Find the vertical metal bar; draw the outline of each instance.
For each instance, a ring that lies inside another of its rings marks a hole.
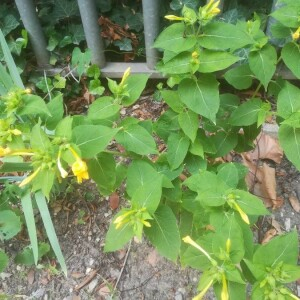
[[[158,51],[153,48],[153,43],[155,39],[159,33],[159,0],[143,0],[142,3],[143,10],[144,28],[145,43],[146,51],[146,57],[147,67],[153,70],[158,60]]]
[[[98,17],[96,7],[94,0],[77,0],[80,12],[84,30],[88,48],[92,49],[91,50],[92,56],[92,63],[97,64],[100,68],[105,66],[105,62],[104,47],[102,39],[100,35],[100,27],[98,23]]]
[[[32,0],[15,0],[15,2],[25,28],[27,30],[29,37],[31,43],[37,60],[37,64],[40,66],[45,66],[49,64],[50,55],[46,48],[47,46],[46,40],[39,21],[34,4]]]
[[[273,18],[274,17],[269,17],[268,20],[266,31],[267,36],[269,37],[271,42],[278,45],[280,44],[280,40],[273,37],[271,31],[272,26],[278,21]],[[277,0],[273,0],[271,11],[271,13],[275,11],[277,9],[283,6],[284,4],[281,2]],[[284,41],[281,42],[284,43]]]

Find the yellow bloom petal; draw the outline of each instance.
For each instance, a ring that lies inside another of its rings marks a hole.
[[[68,176],[68,172],[62,167],[60,159],[57,159],[57,166],[59,170],[60,174],[62,178],[66,178]]]
[[[222,287],[221,296],[221,300],[229,300],[229,297],[227,283],[226,278],[224,272],[222,275]]]
[[[123,85],[128,77],[129,77],[131,70],[130,66],[129,68],[127,68],[123,75],[122,79],[120,83],[120,85]]]
[[[183,238],[183,240],[184,242],[189,244],[196,248],[206,256],[211,262],[214,261],[210,255],[199,245],[196,242],[192,240],[190,236],[187,236]]]
[[[142,223],[147,227],[151,227],[151,225],[148,221],[142,220]]]
[[[298,27],[298,28],[292,35],[292,39],[296,41],[297,40],[299,39],[300,35],[300,27]]]
[[[183,17],[179,17],[174,15],[167,15],[163,18],[165,18],[172,21],[181,21],[185,19]]]
[[[249,219],[246,213],[242,210],[238,204],[234,201],[233,204],[235,208],[239,213],[244,222],[249,225],[250,223]]]
[[[12,134],[17,136],[22,134],[23,133],[19,130],[17,129],[16,129],[9,130],[9,133],[13,133]]]
[[[198,295],[193,298],[193,300],[202,300],[202,299],[212,284],[213,284],[214,280],[212,279],[207,285]]]
[[[85,179],[89,179],[89,176],[87,166],[85,162],[80,159],[78,159],[73,163],[72,168],[73,174],[77,177],[77,181],[78,183],[82,183],[82,180]]]
[[[23,187],[24,186],[33,180],[37,175],[41,169],[41,167],[38,168],[30,175],[23,180],[19,185],[19,187]]]
[[[7,155],[11,153],[11,149],[7,147],[7,148],[0,147],[0,157],[6,156]]]

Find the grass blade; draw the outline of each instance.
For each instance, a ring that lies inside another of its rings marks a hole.
[[[6,93],[11,89],[14,84],[12,80],[5,67],[0,63],[0,95],[4,95]]]
[[[12,79],[17,86],[24,89],[25,88],[22,81],[16,66],[14,61],[7,44],[1,29],[0,30],[0,44],[2,48],[5,59],[7,65]]]
[[[61,266],[63,272],[64,272],[65,276],[67,276],[67,269],[66,265],[59,243],[53,224],[48,208],[47,202],[45,197],[41,191],[39,191],[35,193],[35,197],[37,205],[41,215],[44,225],[49,241],[56,256]]]
[[[37,235],[33,210],[32,203],[32,201],[30,193],[28,192],[21,198],[21,202],[24,214],[28,232],[32,248],[34,260],[35,264],[37,264],[38,258],[38,248]]]

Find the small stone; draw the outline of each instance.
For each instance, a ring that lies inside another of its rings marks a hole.
[[[288,231],[290,231],[291,227],[291,219],[290,218],[286,218],[285,221],[285,229]]]
[[[98,284],[98,279],[95,279],[91,281],[88,286],[88,290],[90,293],[93,292],[93,291]]]
[[[85,273],[88,274],[90,273],[92,269],[88,267],[89,268],[87,268]]]
[[[92,266],[94,263],[94,259],[91,258],[89,261],[89,265]]]
[[[16,269],[18,270],[16,271],[21,271],[22,269],[22,267],[18,265],[17,265]]]
[[[192,278],[193,282],[197,282],[199,280],[195,277]]]
[[[124,108],[120,110],[120,114],[123,115],[127,114],[126,113],[126,108],[125,110]]]
[[[91,241],[92,237],[90,236],[88,236],[88,241]]]
[[[96,240],[94,241],[98,243],[100,240],[100,238],[98,237],[95,239]]]

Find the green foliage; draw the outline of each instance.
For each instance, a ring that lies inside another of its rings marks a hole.
[[[0,204],[10,197],[14,203],[21,203],[31,245],[17,257],[17,261],[28,264],[37,263],[39,258],[49,251],[48,244],[38,244],[33,211],[35,206],[40,213],[49,242],[65,275],[67,270],[47,205],[56,190],[68,178],[74,177],[79,184],[84,180],[93,179],[102,195],[109,196],[123,184],[127,202],[113,218],[106,236],[104,251],[114,251],[123,247],[134,237],[142,240],[144,234],[162,255],[173,261],[180,259],[182,264],[203,271],[198,287],[200,292],[197,298],[201,299],[212,285],[218,299],[246,299],[246,284],[252,284],[251,299],[288,299],[293,297],[285,284],[296,280],[300,273],[297,265],[298,244],[296,231],[275,238],[265,245],[254,243],[251,228],[259,216],[269,214],[261,200],[248,192],[245,183],[246,168],[236,163],[216,163],[215,159],[234,151],[242,152],[250,150],[267,116],[277,117],[279,125],[279,140],[288,157],[296,167],[300,169],[300,95],[299,88],[286,81],[280,82],[280,89],[274,90],[273,77],[279,61],[277,52],[261,29],[263,21],[255,14],[251,21],[234,20],[234,9],[222,20],[215,19],[219,13],[218,3],[213,1],[199,7],[195,1],[184,1],[181,16],[168,15],[166,19],[180,21],[163,30],[153,45],[164,52],[157,68],[167,76],[169,87],[159,86],[159,94],[168,106],[157,120],[142,120],[132,117],[121,116],[121,111],[135,103],[145,88],[148,75],[130,75],[130,69],[126,70],[120,82],[107,78],[108,88],[106,94],[99,78],[101,71],[90,63],[90,51],[74,50],[71,61],[81,80],[86,79],[85,91],[97,96],[84,115],[72,115],[65,112],[63,100],[66,81],[61,74],[52,79],[45,77],[36,84],[50,97],[48,102],[26,90],[13,79],[15,69],[11,68],[1,75],[1,107],[0,150],[3,172],[24,172],[18,177],[8,177],[9,181],[15,181],[17,185],[7,183]],[[297,76],[298,45],[300,21],[286,19],[287,6],[299,9],[299,5],[285,0],[286,6],[272,15],[290,32],[289,41],[283,46],[282,55],[283,62]],[[9,239],[18,233],[21,227],[20,217],[10,204],[4,204],[0,211],[0,239]],[[71,1],[59,0],[54,11],[58,19],[77,17],[77,6]],[[250,90],[241,100],[236,92],[222,94],[219,90],[219,71],[224,72],[224,78],[233,89]],[[265,90],[277,99],[277,112],[272,111]],[[6,256],[0,251],[0,268],[5,268]],[[58,43],[68,43],[68,40],[53,39],[53,47]],[[173,9],[181,7],[181,2],[171,1]],[[158,149],[158,143],[164,146],[163,152]]]

